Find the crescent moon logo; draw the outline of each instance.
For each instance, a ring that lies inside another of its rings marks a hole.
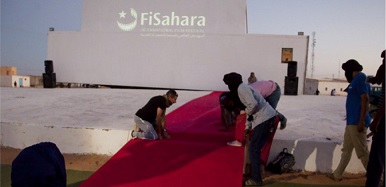
[[[130,14],[134,19],[134,21],[130,23],[124,24],[126,23],[122,23],[118,21],[117,20],[117,24],[120,29],[124,31],[130,31],[134,29],[135,29],[137,22],[137,13],[132,7],[131,9],[131,14]],[[119,12],[120,18],[125,18],[126,13],[122,11],[120,14]]]

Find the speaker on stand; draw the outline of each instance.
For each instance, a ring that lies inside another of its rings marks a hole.
[[[53,61],[51,60],[48,60],[44,61],[45,68],[45,72],[46,74],[50,74],[54,73],[53,65]]]
[[[54,73],[53,62],[52,60],[46,60],[45,62],[44,60],[45,69],[45,73],[43,73],[43,87],[46,88],[55,88],[56,86],[56,74]]]
[[[288,64],[287,71],[287,76],[285,77],[284,94],[285,95],[298,95],[298,77],[296,76],[297,72],[297,62],[295,61],[288,61],[287,64]]]
[[[284,95],[298,95],[298,77],[290,77],[286,76],[285,78]]]
[[[297,71],[297,62],[295,61],[290,61],[286,63],[288,64],[287,71],[287,76],[290,77],[296,77]]]

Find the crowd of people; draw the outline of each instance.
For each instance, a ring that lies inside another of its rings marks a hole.
[[[382,63],[377,72],[375,77],[367,81],[366,76],[362,71],[363,67],[358,61],[351,59],[342,64],[342,68],[345,72],[345,76],[349,84],[347,89],[346,110],[346,123],[341,157],[339,165],[329,177],[334,180],[342,180],[342,176],[351,158],[354,149],[357,156],[361,161],[364,167],[367,171],[367,176],[366,187],[376,187],[380,185],[381,179],[384,174],[385,144],[385,113],[384,109],[385,105],[384,96],[385,85],[384,81],[385,77],[385,50],[380,54],[383,59]],[[263,154],[269,154],[269,148],[267,153],[262,153],[262,149],[266,144],[270,145],[277,127],[280,121],[280,129],[286,128],[287,118],[282,114],[276,110],[281,94],[281,90],[278,84],[270,80],[257,80],[253,71],[248,78],[248,84],[244,83],[241,75],[235,72],[224,75],[223,80],[228,87],[230,91],[223,92],[219,98],[222,120],[225,126],[225,130],[228,130],[230,126],[235,124],[236,118],[241,116],[245,116],[245,129],[241,137],[248,138],[249,142],[248,153],[250,165],[250,174],[249,179],[245,181],[245,185],[263,185],[263,172],[266,160],[262,159]],[[138,138],[154,140],[166,138],[171,138],[166,130],[165,115],[165,109],[176,102],[178,95],[175,90],[169,90],[164,96],[156,96],[150,99],[147,104],[136,113],[134,120],[138,128],[130,132],[131,138]],[[382,94],[376,116],[372,120],[369,114],[369,104],[370,84],[382,84]],[[245,143],[238,133],[233,141],[227,143],[231,146],[241,146]],[[370,151],[367,146],[367,129],[369,128],[373,135],[372,145]]]

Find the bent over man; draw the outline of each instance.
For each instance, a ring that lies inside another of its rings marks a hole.
[[[271,128],[274,126],[277,119],[277,113],[275,109],[273,109],[263,97],[262,95],[248,85],[243,83],[241,75],[237,73],[232,72],[224,76],[224,80],[225,84],[227,84],[230,91],[238,95],[240,100],[246,108],[245,107],[245,112],[248,117],[247,118],[245,133],[248,134],[252,129],[253,131],[252,136],[250,141],[249,150],[249,154],[251,169],[251,178],[244,183],[248,186],[253,185],[263,185],[263,181],[260,170],[260,165],[261,151],[266,141]]]

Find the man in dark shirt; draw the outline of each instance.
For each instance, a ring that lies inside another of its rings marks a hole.
[[[367,166],[367,174],[366,187],[380,186],[380,181],[382,181],[384,187],[385,185],[385,180],[381,180],[383,174],[384,177],[385,163],[385,99],[385,55],[385,49],[381,54],[381,58],[383,58],[382,63],[378,69],[376,75],[370,82],[374,84],[382,84],[382,92],[380,101],[378,105],[378,110],[376,115],[372,121],[370,125],[370,129],[374,134],[372,138],[372,142],[371,147],[369,159]]]
[[[147,104],[137,111],[134,117],[134,121],[138,127],[138,131],[132,130],[130,134],[132,138],[137,138],[154,140],[166,138],[169,139],[170,137],[166,130],[165,115],[166,108],[170,107],[172,104],[176,103],[178,96],[175,90],[170,90],[164,95],[154,96],[149,100]]]

